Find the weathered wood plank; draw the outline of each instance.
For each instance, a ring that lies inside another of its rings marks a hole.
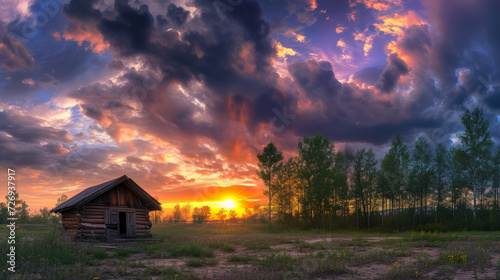
[[[106,225],[104,224],[97,224],[87,223],[81,222],[80,225],[85,228],[85,227],[88,228],[100,228],[105,229],[106,227]]]
[[[104,224],[104,218],[100,219],[93,219],[85,218],[81,218],[81,222],[84,223],[100,224]]]

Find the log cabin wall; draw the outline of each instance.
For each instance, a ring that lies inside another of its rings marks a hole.
[[[77,236],[80,238],[87,238],[106,239],[106,230],[107,226],[105,223],[105,211],[110,210],[115,210],[124,212],[133,210],[136,214],[136,236],[151,237],[151,229],[152,223],[150,220],[149,209],[145,208],[130,208],[126,206],[108,206],[96,204],[88,204],[77,210],[76,216],[78,217],[78,227]]]
[[[120,212],[124,212],[135,213],[135,236],[151,237],[151,228],[152,224],[150,220],[149,208],[141,206],[146,203],[122,184],[111,190],[96,198],[87,204],[79,208],[66,211],[62,213],[63,225],[65,229],[72,230],[76,230],[77,237],[83,239],[91,238],[100,239],[109,239],[109,232],[107,237],[106,229],[110,229],[110,225],[107,225],[105,220],[106,216],[106,211],[113,210]]]
[[[77,215],[77,211],[74,209],[67,211],[62,213],[62,220],[64,229],[71,231],[75,231],[78,229],[79,219]]]

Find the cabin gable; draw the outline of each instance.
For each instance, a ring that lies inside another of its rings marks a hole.
[[[86,189],[50,212],[62,212],[63,227],[68,230],[76,231],[78,238],[92,238],[105,239],[110,241],[118,239],[141,237],[151,237],[151,224],[149,211],[162,209],[160,204],[128,177],[123,176],[114,180]]]
[[[125,183],[123,183],[115,187],[100,195],[88,203],[93,204],[112,206],[124,206],[132,208],[136,207],[141,208],[145,205],[148,205],[147,201],[146,201],[129,188]]]

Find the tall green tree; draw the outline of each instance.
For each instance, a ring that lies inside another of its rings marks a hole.
[[[340,214],[345,218],[345,222],[347,225],[347,220],[349,216],[349,195],[348,174],[348,170],[350,164],[345,155],[345,151],[338,151],[335,156],[335,161],[333,169],[333,191],[332,196],[333,200],[332,211],[335,217],[337,216],[337,211],[340,210]]]
[[[378,162],[376,158],[372,148],[369,148],[365,155],[365,190],[366,190],[368,214],[367,220],[368,228],[370,228],[371,224],[371,212],[373,211],[373,207],[376,189],[376,181],[377,171],[376,166]]]
[[[271,222],[271,211],[272,195],[272,191],[273,187],[272,186],[273,174],[277,169],[279,162],[283,160],[283,156],[281,152],[277,150],[277,149],[273,142],[271,142],[264,148],[263,152],[258,154],[257,157],[259,161],[258,165],[260,169],[256,172],[263,181],[268,188],[267,192],[269,199],[269,222]]]
[[[323,226],[323,218],[326,210],[330,210],[330,200],[332,193],[332,170],[335,155],[334,150],[334,146],[329,139],[324,137],[319,133],[312,137],[304,137],[298,144],[299,155],[298,160],[300,177],[304,179],[304,210],[311,223],[321,227]]]
[[[364,148],[358,151],[357,151],[352,164],[353,168],[353,177],[354,185],[353,193],[356,207],[357,225],[359,228],[359,208],[362,208],[365,223],[369,229],[370,225],[370,217],[376,174],[376,168],[377,160],[375,159],[375,155],[371,147],[368,151]]]
[[[177,203],[174,207],[173,214],[173,220],[176,224],[177,223],[182,220],[182,215],[181,206],[178,204]]]
[[[377,172],[376,177],[376,186],[377,194],[380,199],[381,203],[381,226],[383,229],[385,228],[384,219],[387,209],[388,206],[386,206],[387,201],[391,199],[393,197],[393,193],[390,187],[389,182],[387,178],[389,176],[386,176],[383,169],[382,169]]]
[[[497,221],[500,219],[500,146],[499,146],[496,154],[493,161],[492,172],[493,176],[492,177],[493,201],[493,209],[495,212],[495,214]]]
[[[298,182],[297,173],[297,167],[296,158],[291,157],[286,163],[279,163],[276,173],[276,181],[273,187],[274,205],[279,218],[282,222],[286,224],[288,220],[292,217],[293,213],[296,203],[296,195]]]
[[[462,144],[459,151],[460,155],[466,163],[465,166],[468,174],[468,178],[472,188],[473,194],[473,217],[476,221],[476,201],[478,185],[482,180],[481,176],[485,175],[484,168],[486,168],[484,163],[488,161],[493,144],[489,121],[484,117],[483,110],[476,107],[472,111],[466,110],[462,117],[462,123],[465,127],[465,131],[458,136]]]
[[[55,205],[56,207],[60,205],[69,199],[68,198],[65,194],[62,194],[61,197],[57,198],[57,201]]]
[[[452,211],[452,215],[455,219],[455,214],[461,204],[464,206],[464,221],[468,220],[467,219],[467,194],[468,190],[467,183],[465,168],[466,163],[459,148],[455,147],[450,147],[450,157],[451,157],[449,169],[451,181],[450,187],[451,193]]]
[[[383,168],[385,177],[392,192],[391,203],[392,208],[394,208],[394,200],[397,199],[399,211],[401,213],[404,206],[404,199],[406,194],[405,189],[408,177],[409,163],[410,154],[408,148],[404,143],[403,138],[399,133],[393,140],[389,150],[382,161],[382,168]],[[401,229],[404,229],[404,215],[401,215]]]
[[[441,212],[442,204],[445,198],[445,191],[447,188],[449,171],[448,173],[450,162],[450,154],[446,147],[443,143],[439,143],[435,151],[435,157],[433,162],[433,166],[435,178],[436,192],[436,203],[435,222],[437,223],[439,219],[439,213]]]
[[[427,216],[427,200],[431,190],[433,172],[432,165],[432,151],[425,137],[421,136],[415,141],[415,147],[412,153],[412,157],[410,175],[410,186],[409,191],[417,198],[420,203],[420,206],[418,211],[421,225],[422,221],[422,216]],[[421,215],[423,211],[425,215]]]

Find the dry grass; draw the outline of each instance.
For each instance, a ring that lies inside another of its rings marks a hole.
[[[296,231],[285,232],[262,224],[236,224],[224,225],[215,224],[166,224],[154,225],[153,230],[155,241],[106,244],[94,242],[75,242],[70,235],[58,229],[47,227],[30,227],[28,231],[21,228],[18,233],[19,261],[15,277],[4,272],[0,279],[98,279],[195,279],[313,279],[317,278],[366,279],[459,278],[463,275],[480,279],[496,279],[500,270],[500,240],[497,233],[447,233],[411,232],[400,234],[389,234],[354,232]],[[7,254],[5,246],[0,246],[0,254]],[[111,245],[119,248],[104,248],[99,245]]]

